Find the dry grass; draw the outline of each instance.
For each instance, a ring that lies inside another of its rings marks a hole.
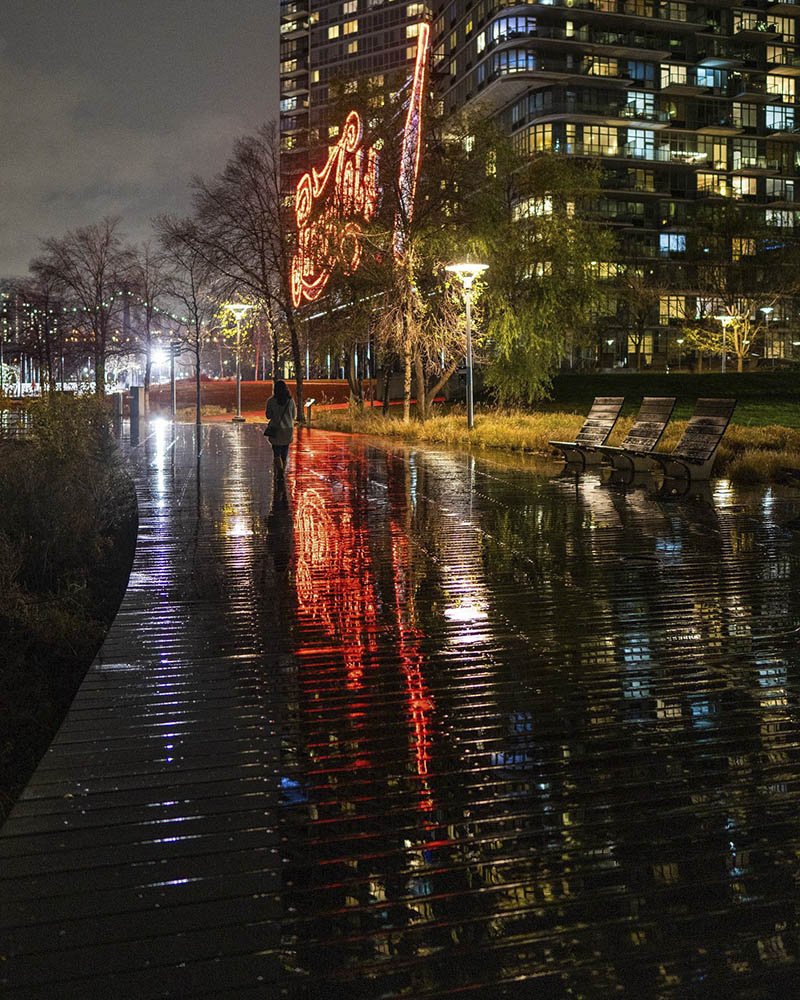
[[[476,414],[473,432],[467,431],[464,411],[456,411],[433,417],[424,424],[414,420],[405,425],[396,414],[385,417],[378,412],[336,411],[317,411],[314,415],[314,425],[321,428],[349,433],[366,434],[475,450],[493,449],[513,452],[554,453],[547,443],[551,440],[572,440],[582,424],[583,416],[564,412],[542,413],[525,413],[517,411],[495,411]],[[757,483],[781,481],[784,468],[800,469],[800,431],[778,425],[754,427],[731,424],[719,449],[714,472],[740,483]],[[686,421],[670,422],[660,445],[660,450],[672,450],[686,427]],[[618,444],[633,424],[633,417],[619,420],[608,443]]]

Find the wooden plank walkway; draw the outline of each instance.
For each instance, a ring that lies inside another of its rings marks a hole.
[[[798,499],[788,491],[737,493],[718,483],[709,502],[665,502],[645,491],[615,492],[592,474],[575,481],[524,463],[514,469],[447,453],[367,444],[315,431],[300,435],[285,495],[273,487],[265,440],[256,427],[206,426],[199,460],[193,429],[160,422],[132,455],[140,503],[140,536],[132,577],[120,612],[47,756],[0,833],[0,996],[12,998],[285,998],[289,1000],[452,998],[762,997],[794,994],[798,973],[797,886],[800,876],[797,622],[800,618]]]

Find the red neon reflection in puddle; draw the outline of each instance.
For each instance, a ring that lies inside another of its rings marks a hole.
[[[296,508],[296,592],[299,617],[322,627],[330,644],[309,643],[297,646],[297,657],[312,660],[320,655],[340,655],[343,659],[346,688],[354,694],[364,688],[366,667],[376,665],[378,650],[377,584],[369,544],[369,531],[355,524],[353,511],[345,509],[337,497],[335,517],[331,512],[329,499],[306,481],[299,484]],[[415,623],[412,571],[407,535],[401,524],[406,502],[402,489],[389,489],[389,500],[393,509],[390,520],[393,597],[391,604],[394,638],[405,683],[408,722],[416,773],[421,782],[417,808],[427,814],[435,805],[428,779],[431,757],[430,715],[435,707],[423,675],[424,658],[418,646],[423,635]],[[345,716],[358,727],[366,725],[369,702],[351,701]],[[366,768],[372,763],[362,754],[351,761],[351,767]],[[356,470],[360,458],[348,456],[349,469]],[[317,470],[322,457],[306,452]],[[345,494],[352,497],[356,488],[345,483]]]
[[[330,647],[308,646],[298,648],[298,655],[317,655],[323,651],[340,652],[344,660],[347,689],[358,690],[362,685],[365,662],[376,653],[377,620],[374,582],[370,570],[367,532],[353,525],[352,513],[343,510],[336,519],[330,515],[324,498],[316,489],[308,489],[301,493],[297,502],[296,529],[297,548],[296,581],[298,612],[317,622],[334,642]]]

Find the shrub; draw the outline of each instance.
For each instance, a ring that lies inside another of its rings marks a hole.
[[[11,797],[11,789],[19,786],[43,752],[116,611],[126,583],[135,541],[136,503],[131,482],[117,456],[105,405],[94,398],[55,397],[31,404],[31,435],[20,441],[0,443],[0,632],[3,636],[4,653],[0,666],[0,818]]]

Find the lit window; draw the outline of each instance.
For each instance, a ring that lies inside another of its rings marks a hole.
[[[406,49],[406,60],[416,59],[417,52],[417,48],[415,46],[411,46]]]
[[[340,34],[340,25],[333,25],[328,28],[327,36],[329,40],[338,38]]]
[[[767,226],[773,226],[781,228],[793,228],[795,224],[795,214],[793,211],[773,209],[767,209],[765,212],[765,221]]]
[[[358,5],[357,0],[347,0],[343,4],[343,15],[347,16],[351,14],[356,13]]]
[[[482,53],[485,49],[486,41],[486,36],[484,31],[478,34],[476,41],[476,49],[478,54]]]
[[[328,138],[334,138],[338,136],[340,129],[338,125],[332,125],[328,127]]]
[[[765,122],[768,129],[784,131],[792,131],[794,128],[795,116],[794,107],[775,106],[767,106],[765,110]]]
[[[661,324],[665,324],[672,320],[685,318],[687,314],[686,309],[686,300],[684,296],[676,296],[668,295],[666,296],[660,296],[659,305],[659,319]]]
[[[347,54],[354,54],[358,52],[358,40],[353,40],[347,43]]]
[[[749,238],[733,238],[732,243],[732,258],[735,262],[743,256],[755,256],[756,248],[756,243],[755,239]]]
[[[424,15],[425,11],[425,7],[424,3],[412,3],[407,6],[407,15],[409,18],[420,17]]]
[[[685,234],[669,233],[661,233],[659,236],[659,250],[661,254],[682,253],[686,251],[686,238]]]
[[[414,38],[418,36],[419,32],[420,25],[418,24],[406,25],[406,38]]]
[[[731,181],[733,194],[735,198],[751,197],[755,197],[757,193],[757,182],[755,177],[734,176]]]
[[[769,74],[766,77],[766,90],[768,94],[779,95],[785,100],[793,102],[795,99],[795,78]]]
[[[358,19],[354,19],[344,23],[343,28],[343,33],[345,36],[356,33],[358,30]]]
[[[685,85],[687,82],[687,67],[680,65],[661,64],[661,87],[665,88],[671,85]]]
[[[311,83],[319,83],[320,77],[320,71],[317,69],[312,71],[311,76]]]

